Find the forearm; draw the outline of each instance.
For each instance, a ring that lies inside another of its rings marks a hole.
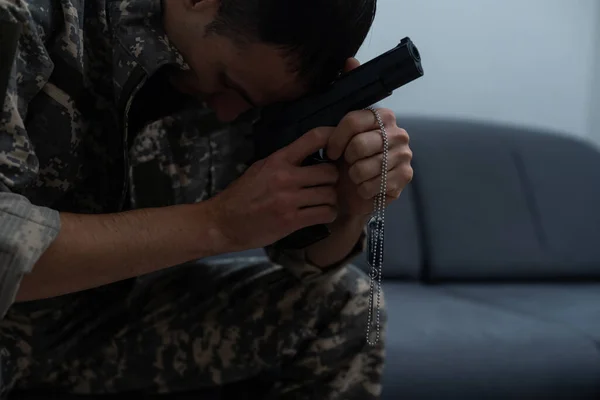
[[[45,298],[87,289],[138,276],[196,259],[228,251],[225,244],[214,224],[207,207],[201,204],[141,210],[116,214],[94,215],[61,214],[61,228],[56,239],[36,263],[31,273],[24,277],[17,295],[17,301],[24,301]]]
[[[370,216],[360,216],[358,217],[343,217],[335,221],[330,227],[332,234],[327,238],[310,246],[307,250],[307,258],[314,264],[324,268],[335,264],[341,261],[347,257],[353,249],[361,236]]]

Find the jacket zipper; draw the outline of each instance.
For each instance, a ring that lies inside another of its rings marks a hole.
[[[129,191],[130,182],[129,171],[129,145],[128,141],[129,131],[129,113],[134,99],[136,95],[148,79],[142,67],[138,65],[134,70],[123,90],[121,110],[123,133],[123,138],[122,142],[123,148],[123,184],[120,202],[119,201],[118,210],[122,211],[125,204],[126,198]]]

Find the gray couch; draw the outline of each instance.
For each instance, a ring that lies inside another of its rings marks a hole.
[[[397,206],[390,207],[387,237],[386,290],[389,317],[388,350],[384,390],[386,399],[600,399],[600,150],[586,143],[563,135],[481,123],[413,118],[398,118],[411,135],[414,154],[415,179]]]
[[[415,178],[399,202],[388,209],[384,276],[389,318],[387,363],[385,371],[384,399],[600,399],[600,151],[587,143],[561,135],[512,127],[470,122],[416,118],[398,118],[411,134],[414,153]],[[194,393],[169,398],[213,398],[209,395]],[[231,398],[225,392],[213,393],[214,398]],[[356,262],[365,267],[364,258]]]

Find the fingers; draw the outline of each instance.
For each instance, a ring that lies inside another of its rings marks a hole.
[[[375,178],[381,175],[383,158],[383,153],[379,153],[375,155],[367,158],[361,159],[352,164],[348,171],[349,177],[354,184],[359,185]],[[387,170],[390,171],[403,164],[409,164],[412,158],[412,152],[408,146],[404,147],[398,147],[394,148],[389,152]]]
[[[370,157],[383,152],[383,138],[379,130],[364,132],[353,137],[345,151],[344,156],[345,160],[350,164],[354,164],[359,160]],[[404,146],[408,147],[409,139],[408,133],[402,129],[398,128],[387,131],[388,147],[390,151]]]
[[[332,134],[335,128],[331,127],[320,127],[312,130],[303,135],[298,139],[289,145],[282,149],[279,152],[287,161],[295,165],[299,165],[309,156],[326,147],[330,137]]]
[[[276,191],[283,189],[290,189],[294,190],[309,187],[327,185],[335,185],[339,178],[339,172],[336,166],[331,163],[322,164],[300,167],[286,168],[282,168],[273,172],[270,177],[271,190]],[[275,167],[266,167],[270,169]]]
[[[380,127],[373,113],[367,109],[348,113],[340,122],[331,135],[327,148],[327,154],[330,159],[335,160],[339,159],[342,155],[353,137],[361,133],[376,130]],[[395,117],[392,111],[385,109],[378,110],[383,123],[387,126],[395,125]]]
[[[337,203],[337,196],[335,188],[331,186],[323,186],[319,187],[315,187],[303,189],[298,197],[299,202],[298,207],[302,208],[320,206],[330,206],[335,208]]]
[[[319,206],[317,207],[310,207],[299,210],[297,215],[299,221],[302,221],[302,224],[297,228],[299,229],[310,226],[321,224],[327,224],[331,223],[335,221],[337,217],[337,208],[330,206]]]
[[[297,176],[295,178],[298,185],[302,187],[306,187],[326,185],[335,185],[339,178],[339,170],[335,165],[331,163],[323,164],[309,166],[298,168]]]
[[[413,170],[410,166],[402,165],[388,172],[387,177],[387,188],[386,195],[392,198],[398,198],[406,185],[412,181],[413,175]],[[362,183],[358,187],[358,193],[360,197],[366,200],[372,199],[378,195],[381,189],[381,177],[380,175],[375,178]]]

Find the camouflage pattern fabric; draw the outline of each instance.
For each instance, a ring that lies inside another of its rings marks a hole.
[[[267,382],[267,391],[260,399],[379,399],[383,357],[382,344],[371,348],[364,341],[369,287],[363,273],[352,267],[342,269],[322,279],[301,284],[283,268],[259,259],[219,261],[212,264],[182,266],[156,276],[150,281],[132,286],[122,283],[122,297],[115,299],[106,290],[93,297],[84,292],[53,300],[18,304],[11,309],[0,327],[3,344],[5,388],[55,390],[82,394],[133,391],[156,393],[188,391],[250,379]]]
[[[378,398],[383,360],[383,346],[370,348],[365,345],[367,277],[347,263],[364,248],[364,236],[345,260],[324,271],[307,261],[304,252],[267,247],[268,260],[255,265],[247,260],[179,267],[67,296],[22,304],[12,304],[21,278],[30,271],[61,229],[59,212],[108,213],[130,209],[200,202],[217,194],[243,173],[253,155],[248,129],[240,125],[219,124],[208,109],[164,86],[163,71],[189,68],[162,30],[161,0],[0,0],[0,24],[19,24],[23,27],[0,119],[0,367],[0,391],[4,395],[14,389],[49,388],[81,393],[107,393],[140,389],[152,392],[167,392],[201,388],[252,378],[270,381],[273,398]]]

